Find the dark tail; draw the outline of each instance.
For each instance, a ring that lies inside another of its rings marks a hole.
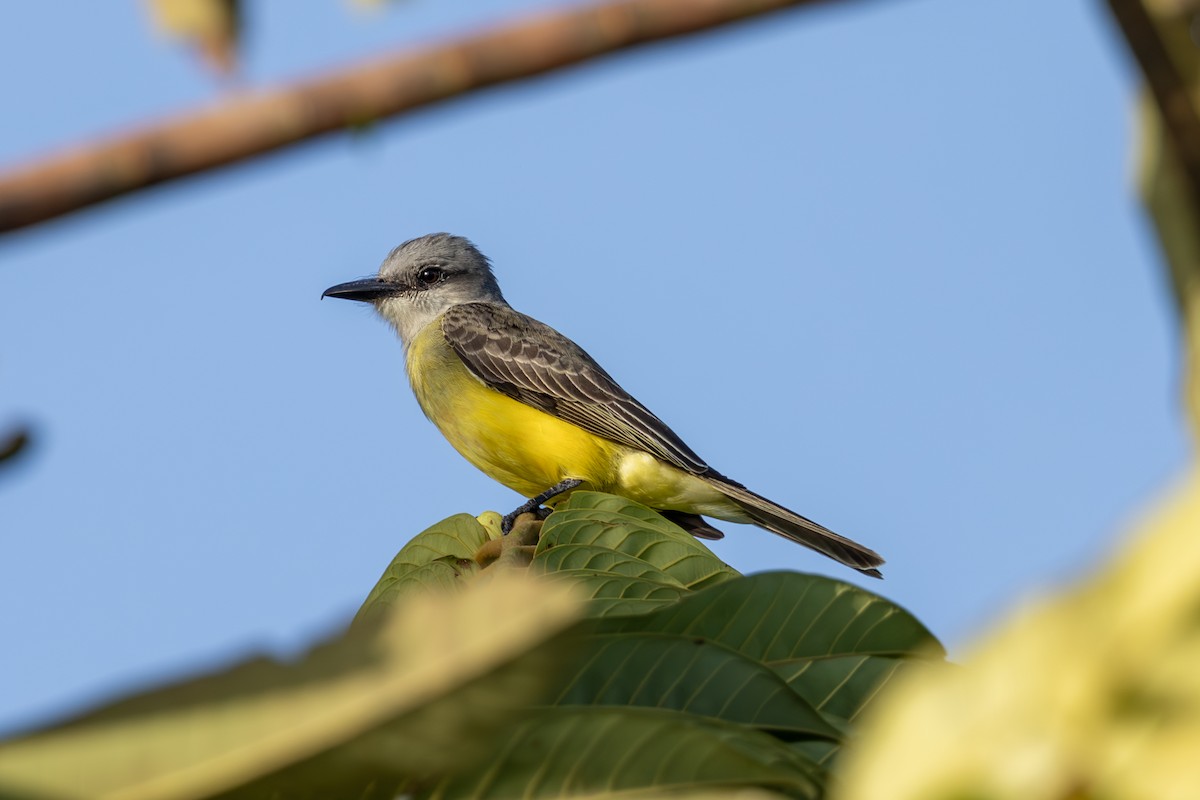
[[[699,476],[719,490],[744,511],[755,524],[795,542],[817,551],[843,564],[871,577],[882,578],[882,574],[876,568],[884,563],[884,559],[873,551],[755,493],[738,483],[718,474],[710,474]]]
[[[708,524],[700,515],[677,511],[667,510],[659,510],[660,515],[682,528],[695,537],[708,540],[719,540],[724,538],[724,533]]]

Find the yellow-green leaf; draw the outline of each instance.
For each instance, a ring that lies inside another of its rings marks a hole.
[[[319,647],[294,664],[260,658],[217,673],[130,698],[61,725],[0,744],[0,797],[99,798],[105,800],[182,800],[222,796],[358,796],[369,786],[400,786],[406,781],[467,767],[496,731],[541,697],[548,676],[560,669],[568,642],[550,639],[579,616],[581,606],[569,589],[508,570],[457,592],[410,593],[376,624],[357,626],[351,633]]]
[[[356,622],[368,619],[384,610],[408,591],[423,589],[430,582],[442,584],[453,583],[455,578],[475,572],[478,568],[473,556],[490,538],[488,529],[469,514],[461,513],[441,521],[415,536],[398,552],[364,602],[358,613]]]

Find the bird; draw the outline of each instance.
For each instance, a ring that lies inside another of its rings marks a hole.
[[[325,290],[322,296],[368,303],[394,329],[404,348],[407,375],[421,410],[460,454],[484,473],[528,499],[503,520],[505,533],[519,514],[557,504],[574,490],[592,490],[622,496],[650,507],[698,538],[717,539],[724,535],[703,518],[753,524],[812,549],[876,579],[884,559],[876,552],[752,491],[712,468],[661,420],[625,390],[583,348],[553,328],[512,308],[503,296],[489,260],[467,237],[435,232],[405,242],[390,251],[375,276],[338,284]]]

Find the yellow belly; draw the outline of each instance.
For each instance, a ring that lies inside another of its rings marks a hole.
[[[469,372],[443,336],[436,320],[417,336],[408,350],[408,374],[418,401],[426,415],[462,456],[488,475],[525,496],[532,497],[567,478],[576,478],[603,492],[612,490],[620,446],[491,389]]]
[[[686,511],[742,521],[744,514],[711,485],[654,457],[596,435],[493,390],[472,375],[442,335],[439,319],[427,326],[411,343],[407,356],[408,375],[419,404],[427,416],[461,455],[490,477],[528,498],[536,495],[570,477],[584,481],[583,488],[627,496],[654,508]],[[565,494],[546,503],[553,506]]]

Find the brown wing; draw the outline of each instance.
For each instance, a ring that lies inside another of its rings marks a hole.
[[[582,348],[550,327],[508,307],[485,303],[471,303],[454,306],[444,314],[441,325],[444,336],[472,373],[493,389],[602,437],[651,454],[665,462],[698,475],[711,471],[708,466],[664,423],[618,385]]]

